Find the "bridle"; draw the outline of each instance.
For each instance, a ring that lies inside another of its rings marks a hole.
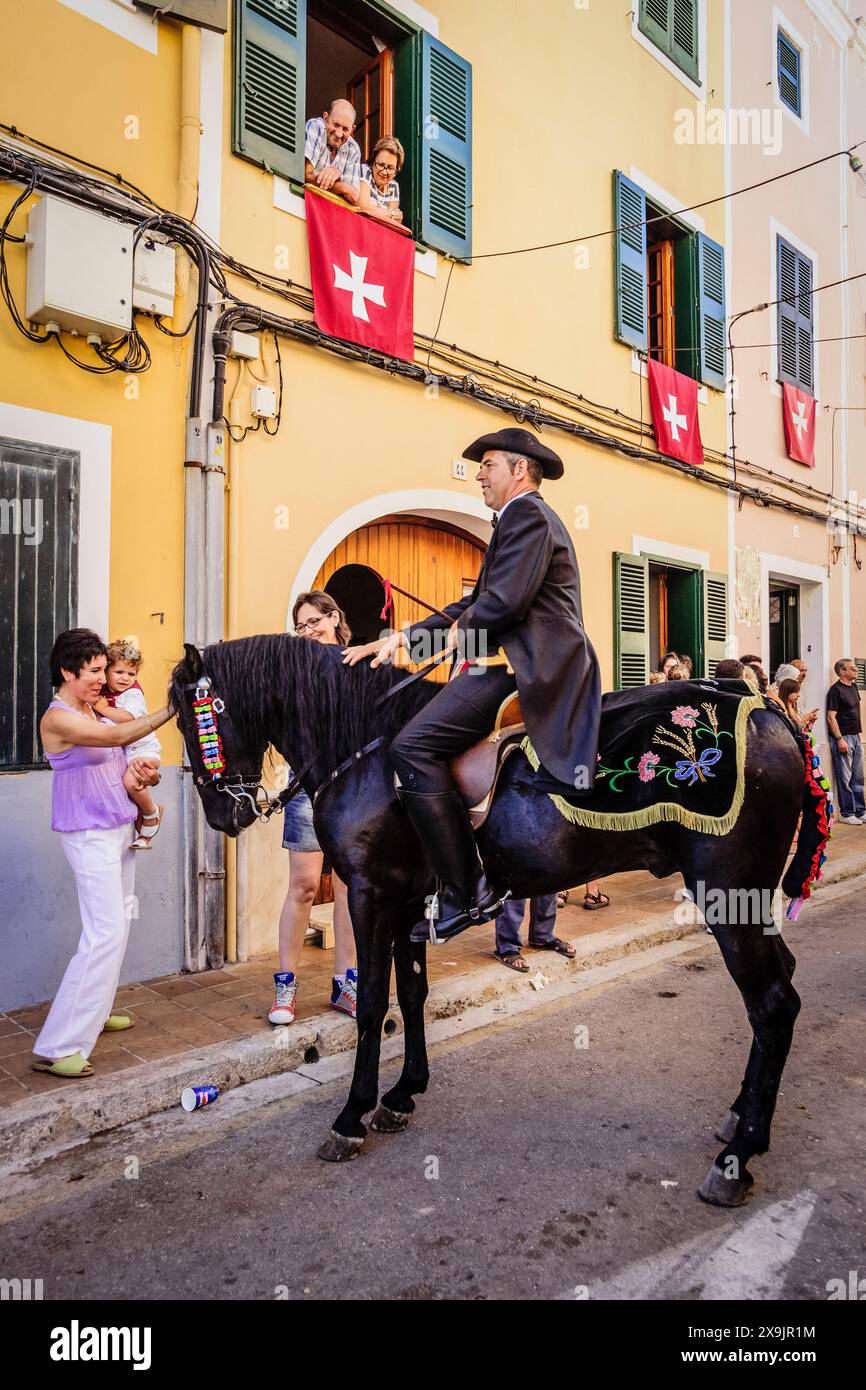
[[[197,786],[212,785],[217,791],[227,794],[236,803],[231,812],[237,829],[237,807],[245,801],[249,802],[257,818],[266,821],[301,790],[301,779],[310,768],[305,768],[299,777],[295,777],[290,785],[276,797],[271,797],[261,783],[260,778],[244,778],[241,773],[225,776],[225,763],[217,717],[225,711],[225,703],[220,697],[211,695],[212,683],[209,677],[203,676],[195,682],[185,685],[183,690],[195,692],[192,706],[200,751],[207,775],[201,773],[193,774]]]

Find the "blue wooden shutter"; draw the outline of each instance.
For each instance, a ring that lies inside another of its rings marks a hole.
[[[645,557],[616,552],[613,556],[614,624],[614,689],[620,689],[644,685],[648,683],[649,653],[649,590],[648,561]]]
[[[421,173],[422,193],[420,237],[424,243],[458,259],[467,260],[471,257],[472,215],[472,66],[424,30],[421,36]]]
[[[779,96],[786,106],[799,117],[801,113],[801,51],[778,29],[777,34],[777,63]]]
[[[703,645],[706,677],[713,678],[718,661],[725,659],[728,639],[728,590],[727,577],[724,573],[707,572],[703,573]]]
[[[270,171],[303,182],[304,171],[305,85],[307,0],[235,0],[233,151]]]
[[[38,737],[39,721],[52,696],[48,660],[57,633],[76,625],[78,574],[78,489],[79,459],[77,453],[0,439],[0,684],[0,770],[44,765]]]
[[[812,393],[814,387],[812,299],[812,263],[781,237],[777,237],[778,332],[778,379]]]
[[[698,379],[719,389],[724,389],[726,384],[726,340],[725,268],[723,247],[702,233],[697,233],[696,238],[698,314],[699,318],[699,363],[696,375]]]
[[[647,301],[646,196],[642,189],[619,171],[614,171],[614,219],[617,230],[614,243],[615,263],[615,335],[617,339],[644,353],[648,348]]]

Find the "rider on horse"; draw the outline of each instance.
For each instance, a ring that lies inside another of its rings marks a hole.
[[[399,780],[399,794],[439,882],[437,940],[442,942],[468,927],[495,918],[508,894],[498,893],[486,880],[467,811],[449,773],[449,761],[490,732],[502,703],[517,689],[528,734],[540,759],[547,789],[572,793],[593,790],[601,701],[599,665],[583,626],[578,565],[566,524],[539,495],[541,478],[560,479],[564,470],[561,458],[524,429],[508,428],[476,439],[463,454],[479,464],[477,478],[493,517],[494,531],[472,593],[443,610],[452,623],[448,630],[437,615],[365,646],[348,649],[344,660],[350,665],[373,653],[373,666],[388,662],[403,644],[416,652],[421,642],[457,650],[452,678],[395,738],[390,750]],[[428,940],[429,926],[425,921],[412,930],[412,940]]]

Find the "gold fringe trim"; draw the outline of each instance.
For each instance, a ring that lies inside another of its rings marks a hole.
[[[664,801],[636,811],[619,813],[594,811],[573,805],[560,795],[547,793],[558,811],[567,821],[585,828],[604,829],[622,832],[642,829],[663,822],[675,822],[703,834],[724,835],[730,832],[738,819],[744,799],[744,776],[746,749],[746,724],[752,712],[765,707],[763,695],[742,698],[737,714],[734,732],[737,762],[736,785],[731,806],[724,815],[715,817],[693,811],[675,802]],[[540,762],[530,740],[527,736],[520,745],[534,772],[538,769]]]

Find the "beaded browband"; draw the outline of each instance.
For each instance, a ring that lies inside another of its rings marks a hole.
[[[205,768],[211,775],[213,779],[218,779],[225,770],[225,761],[216,716],[224,710],[224,702],[218,697],[212,699],[209,693],[210,681],[204,676],[196,685],[193,707],[197,729],[198,739]]]

